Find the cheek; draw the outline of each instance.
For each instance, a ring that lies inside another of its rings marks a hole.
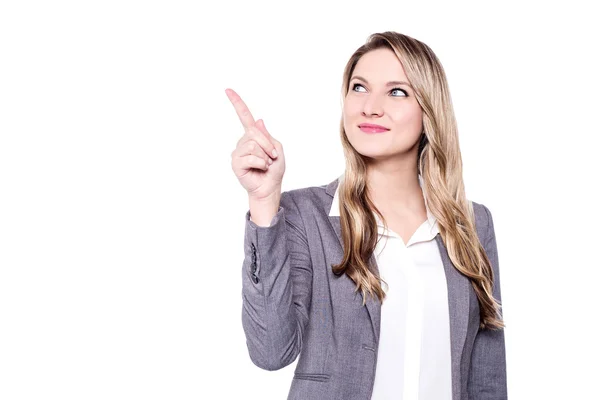
[[[343,117],[344,127],[347,129],[348,126],[354,117],[353,118],[354,113],[352,105],[347,102],[345,102],[343,108]]]
[[[422,120],[422,110],[418,105],[414,107],[402,108],[397,108],[396,110],[392,111],[390,117],[396,124],[411,125],[420,123]]]
[[[345,115],[349,117],[351,117],[355,115],[360,112],[361,106],[357,100],[350,97],[345,99],[343,110]]]

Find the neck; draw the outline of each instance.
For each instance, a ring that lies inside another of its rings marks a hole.
[[[411,161],[410,165],[403,165],[400,163],[391,163],[380,162],[367,165],[367,185],[370,196],[377,207],[382,211],[391,209],[398,210],[405,210],[419,212],[424,208],[424,202],[423,193],[418,181],[418,171],[415,165]]]

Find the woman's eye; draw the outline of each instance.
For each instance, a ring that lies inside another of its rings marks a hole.
[[[358,87],[363,87],[364,90],[364,87],[362,85],[358,84],[354,84],[352,88],[353,91],[357,91],[355,89]]]
[[[396,92],[402,92],[403,94],[404,95],[399,97],[402,97],[407,96],[406,90],[405,92],[403,89],[397,88],[395,88],[391,90],[391,93]],[[399,96],[395,96],[393,97],[397,97]]]

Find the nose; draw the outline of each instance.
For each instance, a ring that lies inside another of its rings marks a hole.
[[[363,116],[379,116],[383,115],[383,110],[382,103],[379,98],[375,95],[371,95],[364,101],[363,108]]]

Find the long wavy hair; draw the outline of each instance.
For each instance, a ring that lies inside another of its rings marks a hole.
[[[415,96],[423,112],[423,130],[418,145],[417,168],[423,180],[424,197],[428,207],[437,220],[440,234],[449,256],[456,269],[469,278],[477,296],[480,308],[480,328],[498,329],[504,327],[501,315],[501,304],[493,297],[492,290],[494,277],[490,261],[476,233],[472,203],[466,199],[462,173],[462,160],[459,145],[457,125],[445,73],[441,64],[432,50],[422,42],[400,33],[387,31],[370,35],[366,43],[355,51],[346,65],[343,76],[342,97],[345,98],[349,90],[349,82],[358,60],[369,51],[381,48],[391,49],[399,59],[414,90]],[[380,283],[380,278],[369,265],[369,261],[376,247],[378,236],[377,224],[373,212],[377,213],[385,224],[385,219],[370,198],[367,186],[367,170],[365,158],[353,148],[345,132],[342,115],[340,134],[346,161],[345,173],[339,183],[340,220],[345,253],[340,264],[331,266],[336,276],[346,273],[363,295],[363,306],[366,301],[366,295],[376,296],[382,303],[386,295]]]

